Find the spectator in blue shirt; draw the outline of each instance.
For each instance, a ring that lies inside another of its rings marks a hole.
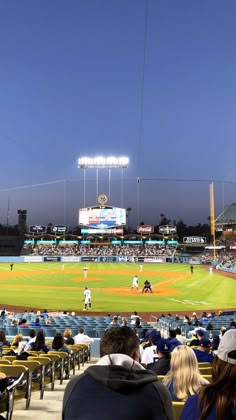
[[[197,358],[198,362],[207,362],[212,363],[214,358],[213,354],[211,352],[210,354],[211,348],[211,344],[209,340],[204,338],[201,341],[200,339],[199,345],[197,349],[193,349]]]

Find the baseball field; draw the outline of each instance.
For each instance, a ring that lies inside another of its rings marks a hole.
[[[83,269],[84,263],[47,263],[43,264],[31,263],[18,263],[13,265],[13,271],[10,271],[10,264],[0,263],[0,305],[5,306],[11,305],[29,309],[42,309],[80,311],[84,308],[83,299],[83,293],[85,285],[91,289],[92,297],[92,312],[131,312],[135,310],[142,312],[181,312],[197,310],[236,309],[236,278],[225,276],[222,272],[215,270],[212,277],[205,266],[194,266],[194,274],[190,273],[189,265],[173,264],[143,264],[143,271],[139,273],[139,264],[123,263],[118,264],[112,263],[88,263],[88,276],[86,280],[83,276]],[[150,281],[153,287],[153,293],[141,293],[145,279]],[[139,277],[139,290],[131,291],[132,281],[135,274]]]

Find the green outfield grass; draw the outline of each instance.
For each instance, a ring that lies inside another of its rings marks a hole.
[[[194,266],[194,275],[190,274],[189,266],[178,264],[143,264],[143,273],[139,273],[139,264],[88,263],[88,276],[87,280],[83,278],[83,269],[84,263],[65,263],[63,268],[62,263],[47,263],[43,264],[31,263],[24,263],[14,264],[13,272],[9,272],[9,264],[1,263],[0,268],[0,303],[6,305],[14,305],[29,308],[43,308],[59,310],[74,310],[79,311],[83,309],[83,290],[86,285],[92,290],[92,311],[97,312],[121,312],[126,311],[131,312],[135,310],[142,312],[170,312],[198,310],[236,308],[236,280],[225,277],[217,270],[211,277],[203,266]],[[154,287],[154,294],[144,294],[135,291],[131,292],[132,278],[136,273],[139,278],[140,291],[145,280],[149,279]]]

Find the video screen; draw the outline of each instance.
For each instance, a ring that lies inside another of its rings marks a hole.
[[[79,225],[97,228],[113,228],[111,227],[126,225],[126,209],[114,207],[89,207],[85,208],[79,209]]]

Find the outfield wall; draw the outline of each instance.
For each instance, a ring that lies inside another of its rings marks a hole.
[[[59,262],[63,263],[88,262],[103,262],[134,263],[161,263],[159,264],[168,263],[183,263],[187,264],[191,261],[188,256],[183,257],[159,256],[119,256],[58,256],[54,256],[42,255],[44,256],[36,255],[27,255],[29,256],[11,257],[0,257],[0,263],[21,263],[25,262],[28,263]],[[194,261],[194,264],[201,264],[201,261]]]

